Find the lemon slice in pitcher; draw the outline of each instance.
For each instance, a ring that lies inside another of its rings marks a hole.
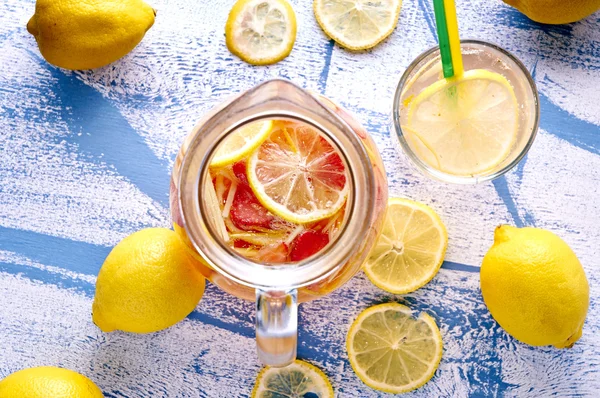
[[[292,50],[296,36],[296,17],[291,5],[285,0],[238,0],[231,10],[226,25],[226,44],[231,52],[250,64],[257,65],[264,65],[276,63],[289,55]]]
[[[252,393],[252,398],[298,397],[330,398],[334,398],[334,391],[326,375],[318,368],[306,362],[300,360],[296,360],[291,364],[283,368],[267,367],[261,370],[257,378],[256,383]]]
[[[218,147],[211,162],[211,167],[220,167],[237,162],[247,156],[261,144],[269,135],[273,125],[272,121],[260,121],[244,125],[228,135]]]
[[[259,146],[250,157],[247,166],[247,175],[251,188],[261,204],[271,212],[287,221],[302,224],[330,217],[343,207],[346,200],[349,182],[345,164],[339,151],[317,130],[305,124],[292,122],[276,123],[277,126],[266,141]]]
[[[405,294],[420,288],[431,280],[437,273],[444,259],[448,240],[446,228],[438,215],[426,205],[406,199],[389,198],[385,222],[380,236],[375,246],[371,251],[363,268],[366,275],[377,287],[394,294]]]
[[[516,139],[518,128],[518,103],[513,88],[508,80],[500,74],[480,69],[467,71],[459,78],[443,79],[427,87],[412,100],[409,107],[407,127],[425,146],[435,154],[437,164],[431,166],[450,174],[468,176],[485,172],[497,166],[507,158]]]
[[[433,318],[425,313],[420,313],[415,319],[409,307],[396,303],[388,303],[374,306],[363,311],[351,325],[347,338],[347,348],[349,360],[354,371],[361,380],[370,387],[382,391],[396,394],[408,392],[420,387],[433,377],[442,357],[443,346],[441,334]]]

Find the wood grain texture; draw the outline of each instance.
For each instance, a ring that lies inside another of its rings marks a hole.
[[[401,73],[416,56],[435,43],[432,7],[428,0],[405,0],[399,26],[389,39],[371,51],[353,54],[334,45],[320,30],[313,17],[310,1],[292,1],[298,17],[298,38],[291,56],[277,65],[257,68],[247,65],[226,51],[222,29],[233,1],[152,0],[158,12],[157,22],[140,45],[121,61],[96,71],[69,72],[47,65],[24,26],[34,9],[34,1],[4,0],[0,8],[0,378],[24,367],[47,365],[64,366],[88,375],[110,397],[248,397],[260,366],[255,355],[252,303],[240,301],[209,285],[201,304],[186,320],[165,331],[148,335],[103,334],[92,324],[90,315],[96,275],[111,246],[133,231],[150,226],[169,226],[167,194],[170,168],[181,141],[202,114],[226,98],[271,77],[284,77],[336,100],[355,113],[372,134],[384,159],[392,195],[404,196],[430,204],[440,213],[451,235],[446,264],[430,284],[410,295],[394,297],[372,286],[361,273],[331,296],[301,306],[299,356],[318,365],[328,374],[339,397],[384,397],[361,383],[349,367],[344,346],[348,327],[361,310],[381,301],[403,301],[417,312],[426,311],[438,321],[445,342],[444,356],[434,379],[409,397],[597,397],[600,389],[600,268],[599,258],[600,224],[600,13],[573,25],[550,27],[533,23],[499,1],[465,0],[457,4],[462,37],[493,41],[517,55],[533,73],[540,92],[542,109],[541,130],[526,160],[504,178],[474,187],[448,186],[422,177],[397,150],[390,128],[391,99]],[[582,339],[570,350],[528,347],[512,339],[491,318],[480,295],[478,267],[492,240],[493,227],[499,224],[533,225],[555,231],[571,245],[583,263],[591,285],[591,306]]]

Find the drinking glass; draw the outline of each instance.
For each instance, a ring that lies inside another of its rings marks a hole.
[[[501,176],[513,168],[526,155],[534,140],[538,129],[540,112],[538,94],[535,83],[526,67],[513,55],[496,45],[477,40],[461,40],[461,51],[465,71],[476,69],[483,69],[503,75],[513,87],[518,104],[518,129],[516,138],[504,160],[491,169],[472,175],[455,175],[444,172],[435,167],[431,152],[406,128],[410,99],[417,96],[422,90],[439,80],[443,79],[442,66],[439,47],[434,47],[424,52],[412,62],[402,76],[395,92],[392,113],[392,123],[401,149],[417,168],[428,176],[445,182],[461,184],[471,184],[489,181]]]

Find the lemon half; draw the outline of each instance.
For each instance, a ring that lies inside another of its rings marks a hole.
[[[443,346],[441,334],[433,318],[425,313],[420,313],[416,319],[409,307],[396,303],[387,303],[371,307],[362,312],[352,324],[347,336],[347,351],[352,368],[361,380],[370,387],[382,391],[396,394],[411,391],[423,385],[434,376],[442,356]]]
[[[404,294],[420,288],[432,279],[438,271],[444,259],[448,240],[446,228],[438,215],[429,206],[406,199],[390,198],[382,232],[377,243],[371,252],[364,266],[364,271],[367,276],[375,285],[384,290],[396,294]]]

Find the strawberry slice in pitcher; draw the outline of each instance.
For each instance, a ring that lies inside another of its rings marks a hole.
[[[329,242],[329,234],[312,230],[308,230],[299,234],[293,241],[290,256],[291,261],[300,261],[315,254],[325,247]]]
[[[235,175],[239,182],[245,185],[249,185],[246,173],[247,168],[246,163],[245,161],[239,161],[241,162],[236,162],[232,167],[234,175]]]
[[[231,220],[236,227],[245,231],[255,231],[263,229],[269,229],[276,218],[269,213],[267,209],[259,202],[249,186],[241,183],[238,184],[229,215]]]
[[[230,211],[229,216],[234,226],[244,231],[255,231],[278,230],[287,224],[284,220],[270,213],[260,202],[255,195],[248,183],[246,172],[246,162],[241,161],[236,163],[232,166],[233,172],[237,180],[237,186]]]

